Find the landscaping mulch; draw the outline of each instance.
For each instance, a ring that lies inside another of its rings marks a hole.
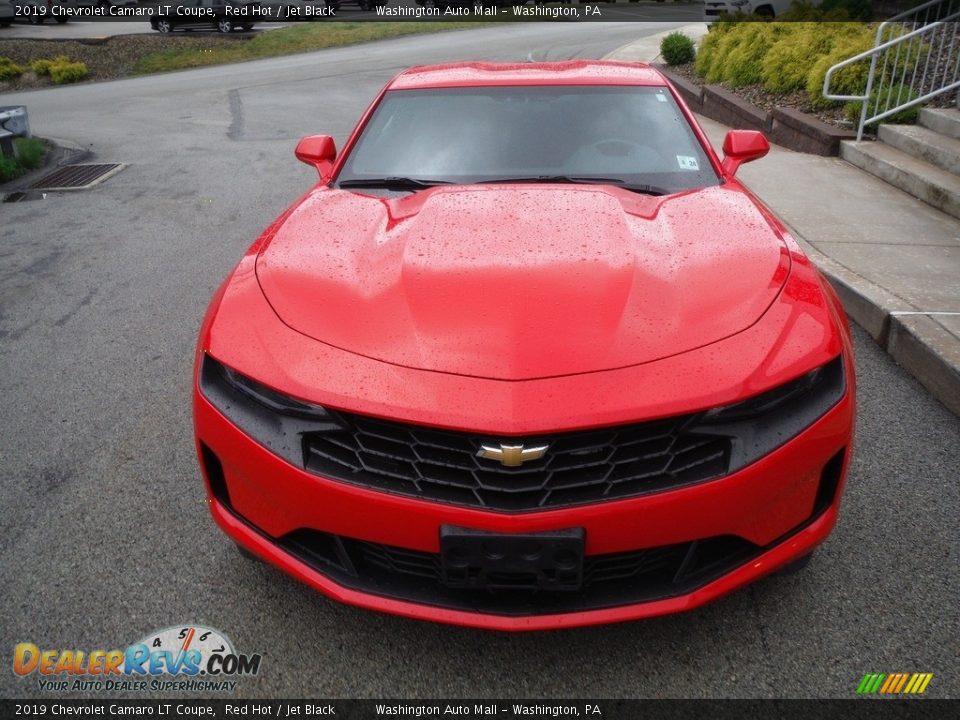
[[[761,84],[734,88],[725,83],[719,84],[744,100],[767,112],[777,107],[792,108],[816,118],[825,123],[844,129],[852,129],[855,125],[844,117],[843,106],[821,107],[813,107],[805,91],[797,91],[787,94],[777,94],[769,92]],[[694,71],[694,63],[690,63],[667,68],[673,72],[701,86],[706,84]]]

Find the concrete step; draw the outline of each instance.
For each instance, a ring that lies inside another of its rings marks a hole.
[[[924,108],[920,110],[919,120],[919,124],[938,133],[954,138],[960,139],[960,110],[953,108]]]
[[[938,167],[912,157],[902,151],[881,142],[866,142],[844,141],[841,145],[841,158],[940,210],[960,219],[960,178]]]
[[[955,175],[960,175],[960,140],[940,133],[929,128],[916,125],[889,125],[881,124],[879,130],[879,140],[914,157],[935,165]]]

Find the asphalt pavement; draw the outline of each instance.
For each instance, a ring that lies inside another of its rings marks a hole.
[[[855,456],[839,526],[805,571],[795,575],[770,578],[692,613],[623,625],[537,634],[505,635],[422,623],[340,606],[269,567],[242,559],[209,518],[193,449],[189,402],[192,353],[199,322],[212,292],[261,230],[313,182],[315,172],[293,159],[293,145],[305,133],[331,133],[341,143],[368,102],[391,75],[409,65],[461,59],[557,59],[601,56],[662,26],[559,23],[459,31],[180,73],[7,95],[1,104],[28,104],[34,133],[71,140],[91,150],[96,160],[131,164],[92,191],[49,194],[46,199],[0,205],[0,470],[0,575],[5,610],[0,615],[0,649],[29,641],[46,648],[109,649],[132,643],[153,630],[192,621],[220,629],[241,651],[263,653],[261,674],[239,684],[239,697],[510,697],[851,697],[864,672],[934,672],[928,696],[957,698],[960,577],[960,420],[931,398],[860,330],[855,328],[860,405]],[[0,672],[0,697],[42,696],[35,680]]]

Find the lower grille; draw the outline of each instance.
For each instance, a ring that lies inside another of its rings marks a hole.
[[[728,572],[760,551],[758,547],[742,539],[726,536],[635,551],[585,557],[583,585],[576,592],[557,592],[504,588],[481,590],[451,589],[442,583],[440,555],[351,539],[311,530],[298,530],[279,539],[281,547],[313,568],[343,585],[359,591],[417,603],[475,612],[514,616],[571,612],[653,601],[687,593]]]
[[[435,429],[339,412],[335,414],[340,428],[304,434],[305,469],[323,476],[384,491],[431,500],[506,511],[536,510],[616,499],[719,477],[729,472],[730,438],[691,431],[700,414],[603,429],[510,439]],[[483,445],[499,449],[502,443],[528,446],[548,446],[544,456],[513,467],[477,455]]]

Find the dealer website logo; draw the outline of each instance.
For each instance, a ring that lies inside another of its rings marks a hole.
[[[216,629],[195,625],[170,627],[150,634],[125,649],[99,650],[42,649],[36,644],[27,642],[18,644],[14,647],[13,670],[20,677],[36,676],[41,690],[54,692],[99,691],[104,692],[155,691],[215,691],[232,692],[236,687],[239,678],[258,675],[262,656],[258,654],[242,654],[237,652],[228,638]]]
[[[869,694],[896,695],[918,695],[924,693],[933,677],[933,673],[893,673],[889,674],[877,673],[868,673],[863,677],[855,692],[862,695]]]

